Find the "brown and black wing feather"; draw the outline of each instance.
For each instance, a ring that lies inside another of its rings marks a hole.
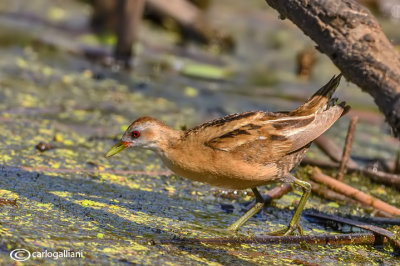
[[[274,119],[281,116],[288,116],[282,114],[269,112],[257,111],[251,111],[247,112],[229,115],[215,120],[210,121],[188,130],[185,132],[184,137],[206,143],[207,142],[215,138],[222,137],[227,139],[232,137],[245,136],[250,128],[252,130],[256,129],[252,126],[253,122],[265,121],[270,119]]]
[[[335,106],[324,112],[301,117],[297,116],[281,116],[273,119],[270,117],[266,120],[262,118],[232,130],[213,138],[211,138],[204,142],[204,145],[210,148],[226,152],[230,152],[234,155],[246,160],[264,164],[269,162],[273,162],[278,160],[289,154],[305,147],[329,128],[341,115],[344,110],[343,106]]]
[[[233,155],[238,156],[247,161],[256,161],[263,164],[274,161],[286,155],[292,150],[293,142],[293,138],[284,133],[297,128],[307,126],[305,123],[312,123],[311,119],[304,119],[301,117],[291,119],[287,115],[283,116],[273,117],[267,115],[265,116],[259,116],[257,121],[253,121],[240,127],[209,140],[205,142],[205,145],[213,149],[232,153]]]
[[[319,90],[305,103],[294,111],[290,112],[276,113],[257,111],[231,115],[226,117],[208,122],[185,132],[185,138],[195,138],[200,144],[212,149],[226,152],[230,152],[234,155],[246,160],[255,160],[261,163],[266,163],[278,160],[289,154],[301,149],[305,147],[329,128],[343,113],[347,107],[343,104],[333,106],[329,106],[329,101],[333,93],[339,84],[341,75],[334,77],[323,87]]]

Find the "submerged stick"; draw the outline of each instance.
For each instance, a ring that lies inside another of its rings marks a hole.
[[[324,220],[333,221],[344,224],[346,224],[364,229],[368,230],[379,236],[383,238],[387,238],[392,245],[397,249],[400,249],[400,241],[399,241],[395,239],[395,235],[391,232],[383,228],[368,224],[358,221],[333,215],[330,215],[322,213],[311,211],[307,211],[309,212],[305,212],[305,215],[311,217]]]
[[[324,135],[321,135],[321,136],[314,140],[314,142],[320,150],[324,152],[332,161],[336,162],[340,162],[341,158],[341,150],[336,144],[336,143],[331,140],[331,139]]]
[[[286,183],[269,191],[264,197],[264,203],[265,205],[269,204],[272,200],[281,198],[283,196],[288,193],[292,191],[293,189],[292,185],[288,183]]]
[[[339,167],[339,164],[336,162],[325,160],[315,159],[307,157],[305,157],[301,162],[300,164],[304,166],[307,165],[316,166],[320,168],[327,169],[335,169]],[[351,169],[350,167],[349,169]]]
[[[336,143],[325,135],[321,135],[321,136],[317,138],[314,142],[318,147],[322,151],[333,161],[338,163],[341,162],[342,158],[342,151]],[[357,167],[358,165],[355,161],[350,158],[347,165],[349,167]]]
[[[358,116],[356,116],[351,119],[351,121],[349,125],[348,132],[346,138],[341,160],[340,165],[339,171],[337,177],[338,181],[342,181],[347,169],[347,165],[349,160],[350,153],[354,135],[356,125],[358,120]]]
[[[363,168],[362,170],[361,168],[361,173],[366,176],[377,182],[383,183],[384,184],[400,188],[400,175],[392,174],[384,172],[371,168]]]
[[[375,243],[377,239],[373,233],[356,233],[352,234],[321,235],[312,236],[310,235],[292,236],[267,236],[245,237],[227,237],[205,238],[187,238],[165,239],[157,241],[160,244],[172,244],[176,243],[193,244],[213,244],[217,245],[236,244],[300,244],[304,243],[318,245],[371,245]]]
[[[351,204],[355,204],[360,203],[355,200],[342,194],[336,192],[322,185],[309,180],[308,182],[311,184],[312,188],[312,192],[326,199],[341,202],[339,203]]]
[[[369,223],[377,225],[382,225],[386,226],[391,225],[400,225],[400,218],[398,217],[393,218],[387,217],[380,217],[362,216],[354,216],[352,215],[347,217],[350,219],[360,221],[365,223]]]
[[[312,192],[326,199],[336,201],[342,204],[351,204],[359,206],[366,210],[370,212],[373,212],[375,216],[389,218],[393,217],[394,216],[382,210],[378,210],[370,206],[357,201],[347,196],[340,193],[338,193],[322,185],[309,180],[308,182],[312,185]]]
[[[14,206],[18,206],[17,201],[17,199],[11,200],[0,198],[0,206],[9,205]]]
[[[393,174],[380,171],[374,168],[354,167],[348,166],[348,172],[361,172],[364,176],[368,177],[376,182],[381,183],[399,188],[400,188],[400,175]],[[320,168],[329,169],[334,169],[340,166],[339,164],[334,162],[322,160],[308,158],[304,158],[301,163],[303,165],[307,165],[316,166]]]
[[[343,194],[364,204],[366,204],[375,208],[386,212],[393,215],[400,215],[400,209],[397,208],[389,204],[369,195],[346,184],[342,182],[332,178],[322,173],[319,169],[315,167],[313,173],[311,177],[314,181],[325,184],[329,187],[335,191]]]
[[[326,199],[336,201],[342,204],[351,204],[356,205],[368,211],[373,213],[375,216],[388,218],[392,218],[394,216],[384,211],[376,209],[370,205],[364,204],[349,197],[340,193],[338,193],[322,185],[309,180],[308,182],[312,185],[312,192]]]
[[[276,187],[271,190],[266,193],[268,194],[263,195],[264,203],[264,207],[272,202],[272,200],[281,198],[283,196],[288,193],[292,191],[293,189],[292,185],[289,183],[285,183],[280,186]],[[251,202],[247,207],[247,208],[251,208],[255,205],[256,201]]]

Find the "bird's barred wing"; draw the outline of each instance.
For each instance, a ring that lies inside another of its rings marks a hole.
[[[324,132],[337,120],[344,111],[343,107],[339,105],[331,108],[322,113],[313,114],[305,116],[292,116],[282,115],[274,117],[260,117],[248,123],[207,140],[204,144],[210,148],[228,152],[235,152],[242,153],[244,156],[251,153],[253,157],[259,155],[267,160],[268,158],[277,159],[289,153],[297,150],[307,145]]]
[[[248,134],[247,130],[253,130],[259,128],[259,126],[254,124],[255,123],[259,124],[260,122],[265,121],[276,118],[282,116],[287,116],[287,114],[283,114],[258,111],[251,111],[253,112],[248,112],[230,115],[224,117],[219,119],[213,120],[193,128],[186,131],[184,137],[204,143],[207,143],[211,141],[220,137],[224,138],[229,136],[242,136]]]

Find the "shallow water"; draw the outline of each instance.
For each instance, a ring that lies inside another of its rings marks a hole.
[[[159,245],[156,240],[177,237],[210,237],[231,235],[224,229],[243,214],[251,197],[244,192],[231,193],[203,184],[170,175],[156,156],[148,151],[129,151],[105,160],[104,154],[117,140],[131,121],[142,115],[153,115],[176,128],[193,126],[201,122],[230,113],[252,110],[291,110],[339,72],[326,57],[318,54],[314,74],[309,82],[298,80],[295,74],[295,57],[298,51],[313,44],[290,22],[277,20],[277,14],[262,1],[223,1],[216,3],[209,16],[215,24],[235,35],[237,48],[233,54],[210,54],[201,47],[191,44],[187,49],[205,60],[195,60],[180,56],[172,42],[170,34],[145,23],[141,32],[135,71],[119,73],[71,53],[63,44],[71,39],[78,43],[110,49],[93,37],[55,29],[49,26],[0,16],[0,111],[0,198],[17,200],[18,206],[0,206],[0,264],[10,264],[9,252],[18,247],[32,251],[83,250],[85,259],[35,259],[27,263],[65,264],[108,263],[173,264],[300,264],[304,263],[331,264],[399,264],[389,247],[348,246],[342,247],[320,246],[261,245],[219,246],[203,244],[183,245],[177,244]],[[78,28],[84,26],[89,12],[83,4],[72,1],[56,1],[35,0],[25,6],[22,1],[0,1],[0,9],[5,12],[28,12],[56,23],[62,23]],[[351,155],[394,159],[399,143],[391,137],[387,126],[380,122],[372,124],[362,120],[358,125]],[[300,192],[292,192],[272,204],[243,226],[238,236],[261,235],[288,224]],[[176,67],[210,59],[233,73],[222,80],[197,79],[180,74]],[[345,178],[345,182],[399,207],[400,198],[396,189],[373,183],[364,177],[352,175]],[[370,116],[381,118],[369,96],[343,80],[338,93],[339,97]],[[355,206],[344,206],[312,196],[306,207],[333,213],[362,215],[366,212]],[[348,122],[346,116],[327,132],[340,145],[344,143]],[[301,223],[307,234],[321,234],[336,231],[309,222],[302,217]],[[50,143],[55,148],[41,153],[35,147],[39,142]],[[48,36],[62,44],[56,47],[48,46]],[[325,156],[313,147],[308,156]],[[389,35],[394,35],[389,22],[384,20]],[[131,171],[116,175],[111,170]],[[274,185],[261,189],[267,192]]]

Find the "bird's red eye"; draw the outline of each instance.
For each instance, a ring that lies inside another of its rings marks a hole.
[[[138,131],[133,131],[131,134],[132,137],[134,138],[138,138],[140,136],[140,132]]]

